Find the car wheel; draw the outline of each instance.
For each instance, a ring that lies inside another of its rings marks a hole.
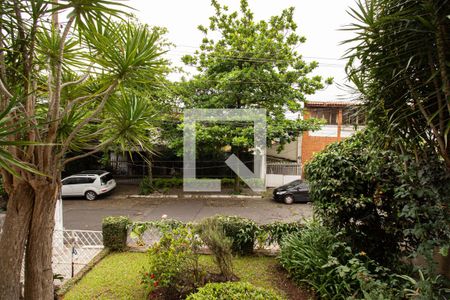
[[[85,194],[86,199],[90,201],[95,200],[97,198],[97,194],[93,191],[87,191]]]
[[[292,195],[286,195],[284,198],[285,205],[286,204],[292,204],[294,201],[294,199]]]

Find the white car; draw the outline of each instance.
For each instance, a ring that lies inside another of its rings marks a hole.
[[[67,177],[62,180],[62,197],[73,196],[84,196],[88,200],[95,200],[98,195],[104,194],[109,192],[116,187],[116,183],[112,176],[109,172],[101,170],[89,170]]]

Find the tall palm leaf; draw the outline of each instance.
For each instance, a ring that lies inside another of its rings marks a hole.
[[[408,148],[430,148],[442,158],[450,170],[450,145],[449,141],[450,121],[450,40],[450,0],[368,0],[364,2],[358,1],[356,8],[349,10],[356,22],[347,28],[355,33],[355,37],[347,41],[351,46],[348,52],[350,60],[347,70],[350,78],[362,93],[370,119],[383,132],[397,138]]]

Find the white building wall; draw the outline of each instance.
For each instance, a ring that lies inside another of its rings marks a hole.
[[[300,150],[299,145],[300,147],[300,142],[297,140],[285,145],[283,150],[279,153],[277,151],[277,145],[273,145],[273,146],[269,148],[268,146],[267,151],[267,155],[270,156],[278,158],[285,159],[292,161],[298,161],[299,157]]]

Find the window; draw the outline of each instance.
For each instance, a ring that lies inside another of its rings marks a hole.
[[[311,108],[307,110],[310,112],[310,117],[313,118],[324,119],[328,125],[337,125],[337,123],[338,109],[334,108]]]
[[[366,119],[365,115],[359,108],[355,107],[348,107],[343,109],[343,125],[365,125],[366,121]]]
[[[63,186],[64,185],[68,185],[75,184],[76,180],[76,178],[68,178],[62,181]]]
[[[77,184],[87,184],[94,183],[95,179],[94,177],[81,177],[77,178],[78,180]]]
[[[109,173],[101,177],[101,180],[102,184],[106,184],[109,181],[113,179],[112,175]]]
[[[69,178],[62,181],[62,184],[65,185],[83,184],[88,184],[93,183],[95,182],[95,178],[91,177],[71,177],[73,178]]]

